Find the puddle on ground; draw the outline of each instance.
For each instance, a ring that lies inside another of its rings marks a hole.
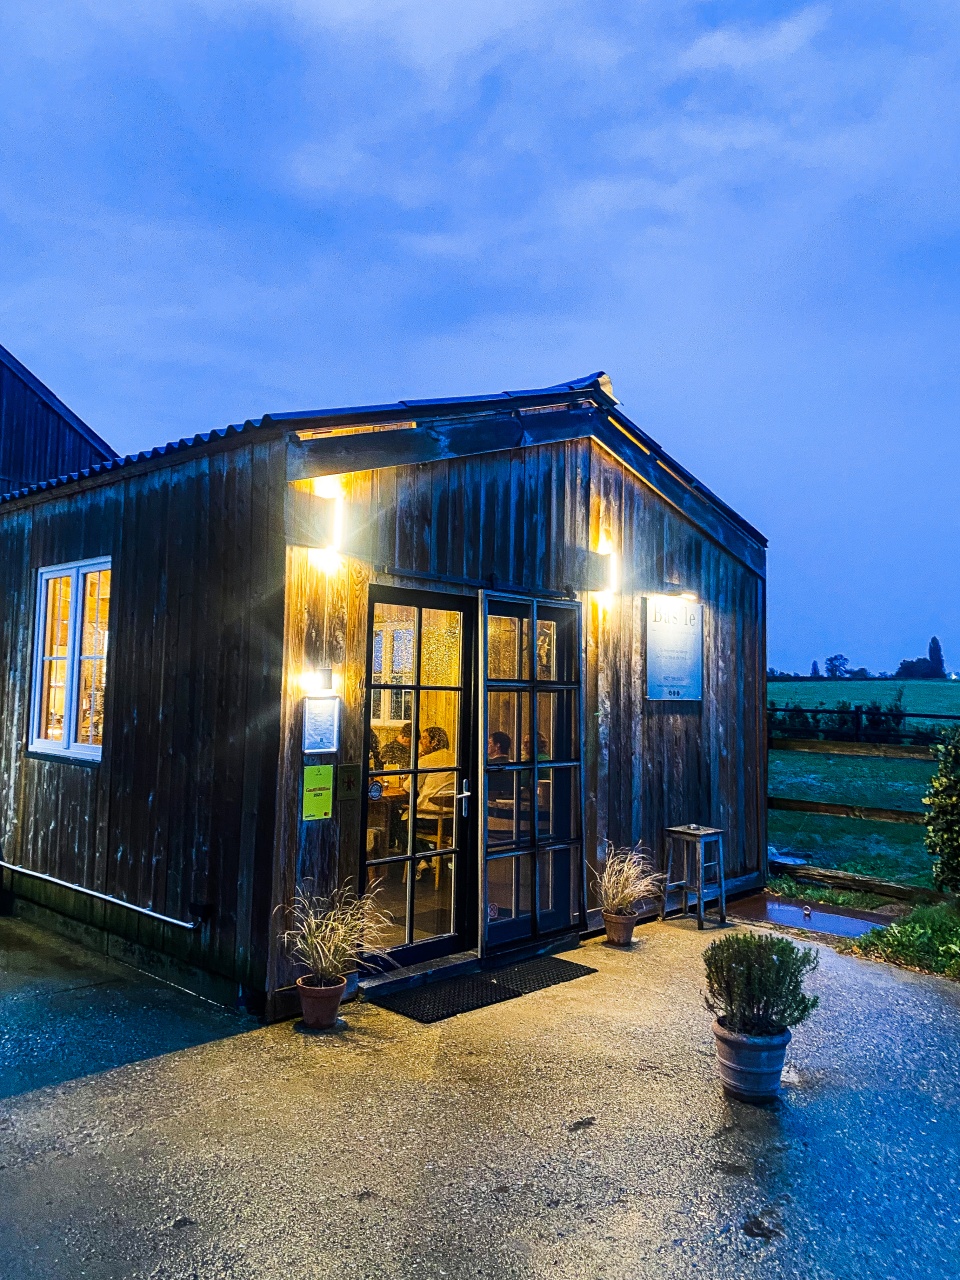
[[[764,894],[758,894],[731,904],[731,914],[745,920],[765,922],[845,937],[859,937],[873,928],[890,923],[890,918],[868,912],[850,913],[847,909],[821,904],[808,904],[769,897]]]

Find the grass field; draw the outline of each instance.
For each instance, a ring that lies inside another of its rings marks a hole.
[[[931,860],[925,849],[923,827],[812,814],[788,813],[772,810],[768,818],[768,838],[771,849],[803,857],[816,865],[931,888]],[[934,762],[822,755],[772,750],[769,755],[769,795],[878,807],[918,810],[934,767]]]
[[[810,708],[820,705],[833,708],[841,701],[863,706],[875,700],[885,707],[895,698],[899,689],[903,689],[903,709],[907,712],[939,714],[960,714],[960,680],[906,681],[884,680],[859,681],[853,680],[824,680],[815,681],[769,681],[767,687],[768,704],[782,707],[787,704]]]

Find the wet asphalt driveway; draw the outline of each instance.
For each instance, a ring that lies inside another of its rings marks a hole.
[[[263,1028],[9,919],[0,919],[0,1276],[5,1280],[66,1280],[147,1277],[208,1280],[473,1278],[792,1277],[948,1280],[960,1272],[960,987],[823,951],[815,983],[823,1006],[790,1046],[784,1101],[767,1111],[725,1101],[716,1083],[709,1016],[700,1005],[700,950],[712,935],[678,924],[646,926],[630,954],[593,943],[577,952],[598,974],[426,1028],[368,1004],[348,1006],[340,1033],[311,1037],[286,1024]]]

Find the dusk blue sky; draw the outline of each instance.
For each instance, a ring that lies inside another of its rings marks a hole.
[[[605,368],[628,414],[769,536],[769,662],[793,670],[838,650],[876,670],[924,652],[931,633],[941,636],[948,666],[960,668],[958,359],[960,252],[960,7],[954,2],[789,4],[582,0],[151,0],[0,0],[0,340],[123,453],[267,412],[546,385]]]

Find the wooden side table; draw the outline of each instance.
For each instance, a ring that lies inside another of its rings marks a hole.
[[[717,898],[720,923],[726,922],[726,907],[723,853],[723,830],[690,824],[666,828],[664,832],[665,854],[665,871],[660,919],[665,919],[668,895],[671,891],[680,890],[682,895],[682,915],[688,914],[690,892],[696,893],[697,929],[703,929],[705,901]],[[682,879],[672,880],[677,842],[683,863]],[[707,845],[712,845],[716,857],[708,858],[705,851]],[[716,870],[716,878],[710,882],[706,873]]]

